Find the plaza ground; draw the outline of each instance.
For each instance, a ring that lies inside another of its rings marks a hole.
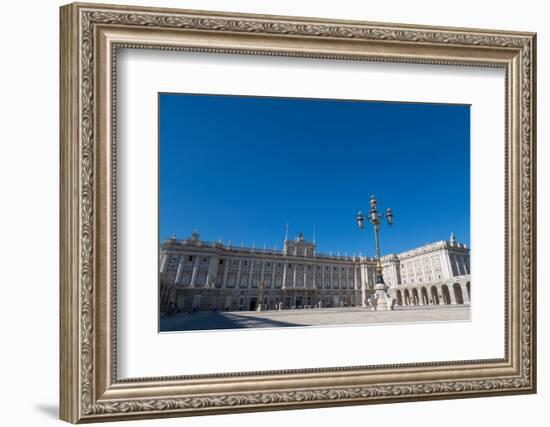
[[[303,309],[256,312],[252,311],[216,312],[204,311],[191,314],[186,313],[160,317],[160,332],[226,329],[258,328],[299,327],[307,326],[362,325],[386,323],[442,322],[449,321],[463,321],[470,320],[470,305],[464,305],[456,306],[446,305],[444,306],[409,307],[400,308],[393,311],[373,311],[368,308],[343,308]]]

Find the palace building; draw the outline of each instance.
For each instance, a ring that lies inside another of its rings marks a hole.
[[[181,311],[198,310],[219,310],[224,311],[255,310],[261,302],[263,310],[344,307],[367,307],[374,290],[376,264],[374,258],[359,256],[336,256],[317,253],[315,242],[307,242],[301,232],[294,240],[285,238],[283,250],[239,247],[201,240],[198,232],[194,232],[189,238],[182,240],[172,237],[162,243],[160,253],[159,297],[161,313],[166,312],[169,305]],[[387,255],[381,258],[384,278],[389,293],[397,306],[470,304],[470,274],[469,249],[451,234],[450,239],[429,244],[402,253]]]

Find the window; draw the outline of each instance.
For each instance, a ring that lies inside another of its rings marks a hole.
[[[189,262],[193,261],[193,256],[188,256],[188,260]]]
[[[208,257],[204,256],[202,258],[202,262],[206,262],[208,259]]]
[[[223,259],[220,259],[219,262],[220,265],[223,264]]]
[[[248,261],[245,260],[244,262],[244,266],[248,266]]]

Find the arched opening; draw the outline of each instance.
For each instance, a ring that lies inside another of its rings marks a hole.
[[[421,288],[421,293],[422,301],[424,305],[429,305],[429,299],[427,289],[424,287]]]
[[[410,295],[408,290],[407,288],[404,292],[404,302],[407,306],[411,305]]]
[[[403,305],[402,295],[400,290],[397,290],[396,293],[397,304],[401,306]]]
[[[440,303],[438,293],[436,286],[432,286],[430,289],[431,299],[432,304],[438,305]]]
[[[455,300],[457,304],[464,304],[464,301],[462,291],[460,284],[456,283],[454,284],[453,285],[453,289]]]
[[[448,305],[451,304],[451,300],[449,290],[447,286],[448,285],[442,285],[441,289],[442,291],[442,295],[444,304]]]
[[[419,298],[418,291],[415,287],[412,291],[412,300],[414,305],[419,305]]]

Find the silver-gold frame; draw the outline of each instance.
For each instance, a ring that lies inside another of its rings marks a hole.
[[[60,208],[60,417],[71,423],[334,406],[536,392],[536,268],[535,65],[536,38],[534,33],[345,21],[92,4],[73,4],[61,7],[60,68],[61,203]],[[259,372],[123,380],[117,378],[116,351],[116,62],[118,48],[181,50],[233,54],[268,55],[349,60],[500,67],[506,71],[504,96],[506,104],[505,179],[505,326],[504,358],[500,359]]]

